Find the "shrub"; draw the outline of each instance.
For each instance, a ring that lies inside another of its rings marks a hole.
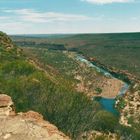
[[[106,111],[99,111],[99,113],[98,111],[94,117],[94,121],[95,129],[99,131],[109,132],[108,131],[114,132],[115,129],[118,123],[118,119],[112,114]]]

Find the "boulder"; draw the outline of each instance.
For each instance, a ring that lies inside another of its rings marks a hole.
[[[9,116],[15,114],[14,106],[14,102],[13,104],[11,97],[7,95],[3,94],[0,94],[0,118],[4,118]]]

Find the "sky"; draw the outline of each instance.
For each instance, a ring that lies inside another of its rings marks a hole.
[[[9,34],[47,34],[68,33],[99,33],[132,32],[140,32],[140,0],[0,0],[0,30]]]

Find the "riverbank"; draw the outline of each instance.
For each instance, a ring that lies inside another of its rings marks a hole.
[[[95,58],[89,57],[85,56],[87,57],[84,56],[86,59],[95,65],[105,70],[109,71],[110,74],[115,75],[113,76],[122,80],[127,83],[131,84],[138,83],[140,82],[140,78],[139,78],[132,74],[127,71],[123,70],[119,70],[113,67],[109,67],[104,65],[104,64],[101,63],[97,60]]]
[[[96,69],[96,70],[98,73],[102,73],[106,78],[105,77],[102,81],[98,82],[99,86],[101,87],[102,91],[100,94],[94,94],[96,93],[90,94],[88,94],[94,100],[98,101],[104,109],[112,113],[117,116],[120,114],[118,110],[115,107],[116,102],[115,98],[119,95],[123,95],[128,91],[129,87],[129,83],[125,83],[127,82],[122,80],[125,80],[120,78],[120,77],[117,78],[115,74],[115,76],[106,69],[107,68],[100,67],[94,63],[93,63],[89,61],[85,58],[82,56],[78,56],[77,59],[78,60],[86,64],[90,67]]]
[[[98,66],[99,65],[94,65],[96,64],[89,61],[83,56],[78,55],[77,58],[77,60],[81,61],[81,62],[86,64],[88,66],[94,69],[99,73],[103,74],[105,77],[105,78],[101,80],[103,81],[98,81],[98,85],[101,89],[102,90],[100,94],[97,94],[93,92],[89,93],[88,92],[88,96],[93,97],[95,96],[100,97],[111,99],[115,99],[117,95],[124,94],[125,94],[125,93],[129,88],[129,84],[122,80],[118,78],[108,71],[108,70]],[[81,87],[80,86],[78,87],[82,88],[82,84]]]
[[[120,89],[124,86],[124,82],[122,82],[122,81],[115,78],[111,78],[111,79],[106,80],[108,81],[103,82],[102,88],[103,86],[102,90],[103,90],[100,96],[104,98],[113,99],[117,96],[120,91]]]

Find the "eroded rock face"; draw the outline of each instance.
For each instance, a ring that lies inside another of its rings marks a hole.
[[[0,94],[0,107],[10,106],[14,104],[13,103],[11,97],[8,96],[4,94]]]
[[[14,44],[13,44],[11,39],[4,33],[0,31],[0,45],[5,47],[5,48],[9,50],[10,49],[14,48]]]
[[[14,105],[12,101],[11,97],[8,96],[4,94],[0,94],[0,118],[4,118],[9,116],[13,114],[15,114],[14,107]]]
[[[0,94],[0,140],[69,140],[69,137],[65,136],[65,134],[59,131],[57,127],[51,124],[47,121],[43,120],[43,116],[36,112],[32,111],[30,111],[26,113],[18,113],[16,114],[14,110],[13,103],[11,97],[8,96],[3,94]],[[13,112],[15,113],[10,113]]]

